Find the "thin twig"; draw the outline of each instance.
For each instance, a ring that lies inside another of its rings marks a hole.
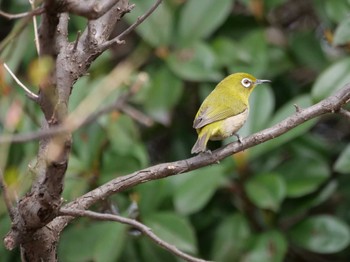
[[[75,128],[77,129],[95,122],[99,117],[103,115],[111,112],[115,110],[123,111],[126,104],[129,99],[138,92],[141,87],[147,79],[144,73],[140,73],[137,79],[127,92],[118,97],[114,102],[110,104],[105,106],[94,112],[89,116],[79,125]],[[11,135],[6,135],[0,136],[0,143],[21,143],[51,137],[55,135],[60,135],[74,131],[70,126],[64,124],[61,126],[57,126],[42,130],[25,134]],[[137,121],[147,126],[153,124],[153,120],[140,112],[135,112],[130,113],[131,108],[127,108],[124,113],[132,117]],[[138,115],[134,115],[138,113]]]
[[[88,211],[76,209],[61,208],[59,214],[63,216],[84,217],[88,217],[96,220],[109,221],[115,221],[124,224],[129,225],[137,229],[150,238],[153,242],[175,255],[187,261],[194,262],[203,262],[207,260],[199,259],[189,255],[181,251],[175,246],[170,244],[163,240],[153,233],[151,229],[145,225],[133,219],[123,217],[118,215],[112,214],[104,214],[91,211],[87,210]]]
[[[300,113],[296,113],[273,126],[244,138],[239,142],[235,142],[213,151],[209,154],[200,154],[187,159],[155,165],[132,173],[124,176],[118,177],[93,190],[78,198],[74,201],[64,206],[68,208],[74,208],[85,209],[98,201],[118,192],[123,191],[137,185],[148,181],[155,180],[187,172],[206,166],[214,164],[233,154],[247,149],[280,136],[284,134],[307,121],[325,114],[332,113],[339,110],[346,102],[350,97],[350,83],[343,88],[339,90],[333,95],[312,106],[303,109]]]
[[[77,36],[74,44],[73,51],[74,53],[76,51],[80,38],[81,34],[81,30],[80,29],[77,33]]]
[[[35,40],[36,51],[37,49],[37,54],[40,55],[40,44],[38,34],[38,30],[36,16],[34,16],[32,17],[33,21],[34,33],[35,38],[34,42]],[[36,10],[35,9],[35,2],[33,0],[29,0],[30,6],[31,4],[32,11]]]
[[[39,96],[29,90],[16,76],[7,65],[8,64],[4,63],[3,64],[5,68],[8,72],[13,78],[20,87],[22,87],[28,97],[34,101],[38,101]]]
[[[0,10],[0,16],[2,16],[8,19],[16,19],[25,17],[30,16],[34,16],[42,14],[44,12],[44,8],[43,7],[39,7],[37,8],[32,10],[32,11],[21,13],[15,14],[11,14]]]
[[[124,113],[129,116],[133,119],[141,124],[142,124],[147,127],[150,127],[155,124],[154,123],[155,121],[150,117],[146,115],[142,112],[140,111],[128,104],[123,105],[125,106],[118,106],[118,109]]]
[[[0,186],[2,190],[3,197],[7,210],[12,221],[14,218],[13,206],[11,202],[7,188],[7,186],[4,180],[4,178],[1,168],[0,170]]]
[[[349,120],[350,120],[350,112],[349,111],[342,108],[339,110],[339,112],[340,114],[345,117]]]
[[[157,7],[161,4],[162,0],[157,0],[153,6],[144,14],[142,16],[138,17],[136,21],[120,34],[116,37],[110,40],[103,43],[100,47],[103,51],[107,49],[114,44],[121,44],[125,42],[121,39],[125,36],[131,32],[147,18],[155,11]]]

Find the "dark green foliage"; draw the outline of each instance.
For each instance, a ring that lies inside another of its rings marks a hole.
[[[251,109],[248,121],[239,133],[245,136],[271,126],[296,112],[294,105],[305,108],[323,99],[350,81],[350,38],[349,21],[350,3],[346,0],[329,1],[243,0],[239,1],[223,0],[167,0],[132,35],[127,37],[125,46],[118,46],[107,52],[92,65],[89,76],[82,77],[75,85],[71,98],[71,110],[77,107],[119,61],[132,55],[136,48],[146,48],[145,62],[140,71],[148,73],[148,80],[131,100],[130,104],[154,120],[154,124],[148,128],[124,113],[114,113],[100,117],[96,122],[75,132],[73,147],[66,179],[64,198],[69,201],[117,176],[121,176],[157,163],[188,158],[196,136],[192,122],[201,101],[225,75],[242,70],[259,78],[272,80],[271,84],[258,87],[251,97]],[[129,205],[137,203],[139,210],[137,218],[165,240],[190,254],[210,260],[256,262],[309,261],[347,261],[350,256],[349,210],[350,206],[350,146],[350,122],[338,113],[306,122],[282,136],[228,158],[217,165],[204,168],[182,175],[145,183],[108,199],[127,217]],[[119,224],[78,219],[62,233],[58,257],[63,261],[180,261],[134,230]],[[38,110],[0,67],[0,133],[23,133],[37,130],[41,117]],[[22,144],[0,146],[0,168],[5,167],[5,175],[11,191],[23,195],[30,185],[30,169],[26,167],[35,163],[36,141]],[[28,70],[36,56],[31,28],[26,28],[12,45],[7,47],[0,55],[30,89],[35,89],[28,77]],[[153,0],[133,0],[137,7],[124,20],[130,24],[152,4]],[[4,203],[0,202],[0,233],[4,235],[9,224]],[[75,38],[77,30],[85,27],[85,20],[72,16],[70,41]],[[17,261],[18,255],[6,251],[0,246],[1,261]],[[6,125],[10,113],[17,114],[19,119],[15,126]],[[21,1],[12,1],[7,10],[12,11],[24,6]],[[113,101],[121,92],[116,91],[105,104]],[[209,147],[214,148],[221,144],[209,142]],[[134,84],[138,71],[127,86]],[[101,205],[95,205],[95,210],[101,210]]]

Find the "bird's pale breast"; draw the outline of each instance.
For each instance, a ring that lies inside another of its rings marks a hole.
[[[221,140],[225,138],[229,137],[236,133],[243,125],[245,123],[248,116],[249,111],[247,108],[246,110],[239,114],[228,118],[224,120],[222,120],[222,124],[220,126],[221,128],[214,134],[210,137],[210,140]]]

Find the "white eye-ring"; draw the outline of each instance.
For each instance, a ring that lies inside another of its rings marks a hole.
[[[247,88],[251,86],[252,85],[252,81],[251,80],[247,78],[243,78],[241,82],[242,85]]]

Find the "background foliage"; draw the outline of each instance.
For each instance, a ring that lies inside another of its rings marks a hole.
[[[87,96],[119,61],[129,57],[139,50],[144,50],[138,59],[145,61],[139,71],[147,74],[148,80],[129,103],[153,119],[152,126],[145,126],[123,113],[114,113],[101,117],[97,122],[76,132],[63,197],[68,201],[111,179],[157,163],[187,158],[197,135],[192,128],[193,118],[202,100],[223,77],[233,72],[244,71],[261,78],[273,80],[271,85],[257,88],[251,99],[251,110],[249,120],[239,135],[244,136],[268,127],[295,112],[294,104],[302,108],[321,100],[350,81],[350,32],[349,21],[350,1],[302,0],[219,0],[166,0],[151,17],[126,39],[126,44],[109,50],[92,65],[89,76],[82,77],[75,85],[70,101],[72,110]],[[112,203],[123,215],[135,217],[153,229],[158,235],[186,252],[207,259],[219,261],[267,261],[348,261],[350,254],[349,204],[350,200],[350,122],[335,114],[308,122],[282,136],[228,158],[217,165],[200,169],[187,174],[147,183],[112,197],[94,208],[101,211]],[[62,261],[178,261],[173,256],[156,246],[133,229],[119,224],[79,219],[65,230],[61,239],[59,255]],[[2,134],[21,133],[37,130],[42,117],[36,105],[29,101],[1,66],[0,69],[0,129]],[[38,72],[32,25],[21,31],[3,51],[2,46],[21,21],[10,21],[0,18],[1,57],[32,90],[37,90],[35,76]],[[30,165],[35,164],[37,141],[23,144],[0,145],[0,167],[5,170],[5,178],[14,199],[19,198],[29,188],[31,179]],[[125,25],[132,22],[153,4],[153,0],[133,0],[137,7],[125,17]],[[25,1],[0,1],[2,10],[14,13],[27,10],[30,5]],[[0,232],[3,237],[10,226],[4,203],[0,201]],[[74,40],[78,30],[85,26],[86,20],[73,16],[70,21],[71,31],[70,40]],[[1,245],[0,256],[4,261],[18,261],[18,254],[5,251]],[[211,142],[209,147],[216,148],[221,144]],[[117,91],[110,101],[118,96]]]

